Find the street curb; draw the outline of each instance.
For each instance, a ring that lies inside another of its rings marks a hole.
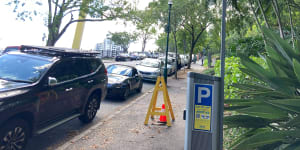
[[[130,103],[123,107],[119,110],[105,118],[105,119],[94,125],[89,129],[74,137],[66,142],[62,145],[57,148],[59,150],[64,150],[75,142],[79,140],[89,134],[94,130],[95,130],[101,126],[106,122],[122,112],[123,111],[135,104],[139,101],[143,99],[142,98],[146,97],[149,93],[153,93],[151,92],[149,92],[154,90],[154,88],[152,88],[144,93],[144,94],[132,101]]]

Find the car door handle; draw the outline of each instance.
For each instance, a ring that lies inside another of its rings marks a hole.
[[[72,91],[74,89],[72,88],[68,88],[64,90],[67,92]]]
[[[89,80],[88,83],[91,83],[95,80]]]

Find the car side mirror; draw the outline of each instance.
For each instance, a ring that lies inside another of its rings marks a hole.
[[[48,77],[48,85],[51,86],[58,84],[57,83],[57,79],[54,77]]]

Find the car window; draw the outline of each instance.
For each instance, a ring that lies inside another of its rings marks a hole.
[[[148,67],[159,68],[160,66],[159,65],[161,64],[157,61],[145,60],[141,62],[140,65]]]
[[[98,68],[101,63],[102,62],[98,59],[89,59],[88,64],[89,68],[91,72],[95,72]]]
[[[61,82],[72,79],[77,77],[72,70],[73,66],[73,64],[71,60],[67,60],[69,61],[62,61],[57,63],[51,71],[49,75],[49,76],[54,77],[56,78],[58,82]]]
[[[65,81],[74,79],[81,76],[89,74],[91,72],[89,69],[87,61],[89,60],[85,59],[67,59],[69,60],[64,60],[56,64],[53,69],[49,75],[49,76],[54,77],[56,78],[58,82],[63,82]]]
[[[52,62],[46,60],[34,58],[29,57],[21,55],[6,54],[1,56],[0,57],[0,78],[2,79],[18,81],[23,82],[21,81],[28,82],[36,82],[48,69],[51,66]]]
[[[115,74],[127,76],[131,76],[132,74],[132,69],[129,67],[124,66],[120,65],[111,65],[107,67],[107,70],[108,74]]]
[[[94,71],[91,68],[89,61],[89,59],[85,58],[84,59],[78,58],[76,59],[75,59],[72,61],[73,65],[72,67],[75,75],[76,74],[79,78],[79,76],[83,76],[91,73]]]

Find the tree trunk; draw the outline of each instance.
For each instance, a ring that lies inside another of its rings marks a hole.
[[[264,9],[262,7],[261,0],[258,0],[258,4],[261,12],[263,16],[264,20],[266,23],[267,28],[270,28],[268,21],[265,15]]]
[[[211,53],[209,49],[207,49],[207,53],[208,67],[211,68],[212,67],[211,63],[212,63],[211,57]]]
[[[262,28],[257,16],[257,15],[253,6],[252,0],[249,0],[250,6],[254,16],[254,18],[260,30],[261,31],[262,31]],[[266,39],[264,34],[265,33],[261,32],[263,38],[265,46],[266,45],[267,45]]]
[[[280,13],[278,8],[278,4],[277,0],[271,0],[274,11],[277,18],[278,26],[280,34],[280,36],[283,40],[284,38],[284,36],[282,28],[281,20]]]
[[[147,42],[147,38],[145,38],[143,39],[142,48],[142,52],[146,51],[145,50],[145,47]]]
[[[295,46],[295,35],[293,21],[291,8],[288,0],[287,3],[288,7],[290,22],[291,30],[292,40],[292,44],[294,48]]]
[[[176,31],[174,31],[173,34],[175,45],[175,54],[176,64],[175,75],[175,79],[177,79],[177,75],[178,67],[179,63],[178,65],[178,59],[177,54],[178,56],[177,52],[178,54],[177,47],[177,42]]]
[[[187,68],[188,69],[192,68],[191,67],[192,56],[195,45],[194,41],[195,39],[194,35],[192,35],[191,48],[189,54],[189,58]]]
[[[125,48],[124,46],[123,51],[124,53],[128,53],[128,47]]]
[[[49,29],[48,30],[49,34],[48,32],[48,37],[47,41],[46,46],[54,46],[56,42],[54,33]]]

